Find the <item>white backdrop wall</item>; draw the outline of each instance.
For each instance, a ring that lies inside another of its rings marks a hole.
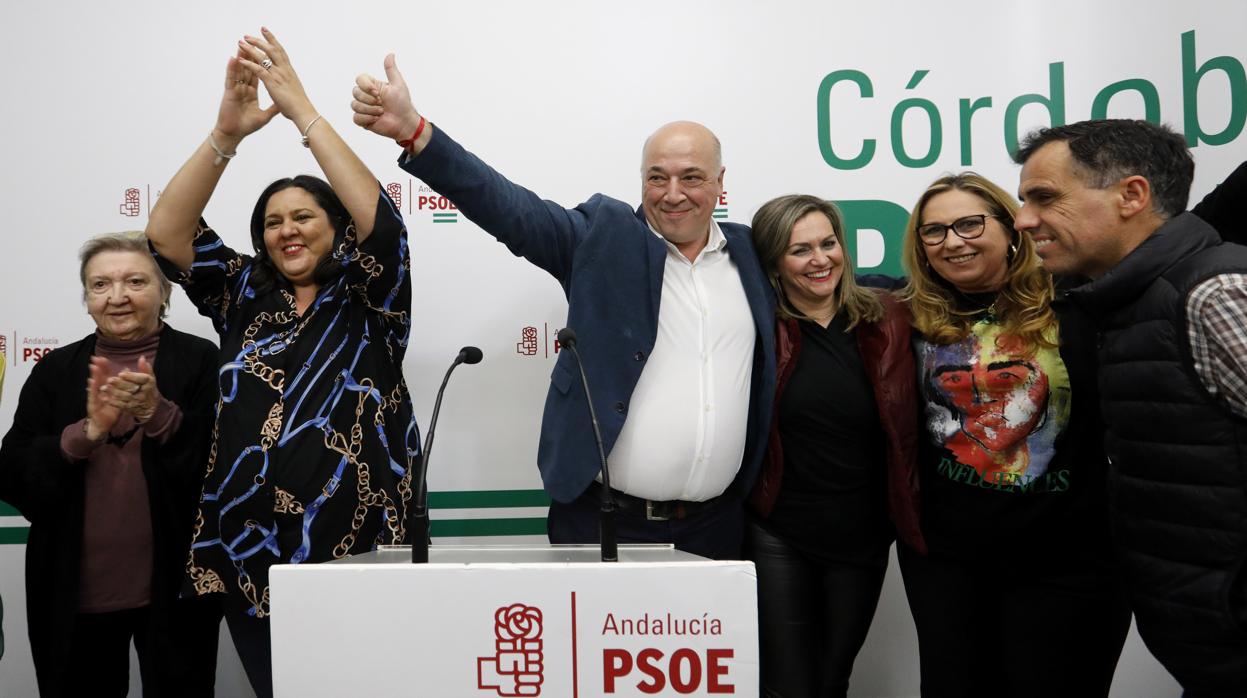
[[[1012,190],[1018,181],[1007,143],[1036,126],[1103,115],[1158,118],[1189,135],[1198,165],[1193,197],[1202,196],[1247,155],[1246,5],[1236,0],[1004,3],[990,1],[861,3],[775,0],[770,3],[643,0],[620,4],[544,0],[522,3],[475,0],[397,3],[227,2],[199,5],[135,0],[6,5],[0,25],[0,58],[10,91],[0,108],[5,212],[0,328],[7,371],[0,426],[7,431],[21,385],[40,354],[91,332],[76,276],[75,251],[91,233],[142,228],[160,189],[213,124],[226,62],[238,38],[266,24],[284,42],[315,104],[399,198],[411,233],[415,327],[404,370],[423,426],[439,378],[459,346],[481,346],[486,362],[459,371],[444,404],[431,480],[438,537],[541,533],[543,511],[534,461],[540,412],[566,306],[556,282],[510,254],[396,167],[397,147],[350,124],[349,91],[358,72],[380,73],[384,53],[395,51],[422,112],[509,177],[569,207],[598,191],[637,203],[640,143],[657,125],[675,119],[701,120],[721,136],[727,173],[719,217],[746,223],[762,202],[781,193],[807,192],[844,202],[861,268],[895,273],[902,216],[926,184],[945,171],[974,168]],[[248,216],[259,189],[275,178],[316,170],[293,125],[280,117],[241,145],[205,215],[231,245],[246,248]],[[895,569],[855,676],[854,696],[917,696],[916,644]],[[35,694],[24,625],[22,563],[25,521],[0,506],[0,592],[5,600],[6,657],[0,663],[0,697]],[[1174,696],[1176,687],[1132,636],[1114,689],[1117,696]],[[211,338],[211,327],[176,290],[170,322]],[[246,691],[228,645],[221,672],[222,696]]]

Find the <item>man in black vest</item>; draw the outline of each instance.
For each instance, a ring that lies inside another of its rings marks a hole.
[[[1100,388],[1110,466],[1114,535],[1141,635],[1150,650],[1184,687],[1186,698],[1247,695],[1247,281],[1247,248],[1223,242],[1216,229],[1185,209],[1195,165],[1183,138],[1167,128],[1142,121],[1098,120],[1041,130],[1029,137],[1015,158],[1023,165],[1019,193],[1023,206],[1016,218],[1016,229],[1031,235],[1044,264],[1052,273],[1087,276],[1092,280],[1069,295],[1096,319],[1099,329]]]

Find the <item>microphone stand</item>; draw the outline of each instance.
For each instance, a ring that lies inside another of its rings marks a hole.
[[[481,351],[474,347],[463,347],[446,372],[437,394],[418,470],[418,477],[413,477],[414,490],[408,518],[408,534],[411,540],[411,555],[413,563],[427,563],[429,558],[429,546],[430,542],[427,497],[427,471],[436,427],[445,390],[452,372],[461,363],[475,364],[481,360]]]
[[[598,420],[591,396],[586,373],[576,346],[578,340],[572,328],[563,328],[558,334],[559,343],[572,352],[580,374],[582,385],[588,407],[594,437],[600,460],[600,471],[602,475],[602,491],[600,509],[600,541],[602,562],[618,562],[618,556],[615,512],[615,505],[611,492],[609,472]]]

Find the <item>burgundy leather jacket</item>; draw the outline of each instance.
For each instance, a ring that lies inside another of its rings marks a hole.
[[[901,541],[917,552],[926,555],[926,546],[920,527],[920,501],[916,459],[918,446],[918,401],[916,368],[910,341],[911,335],[910,317],[906,306],[889,293],[877,291],[885,308],[885,316],[876,323],[860,323],[854,330],[868,379],[873,389],[885,442],[879,446],[886,448],[887,480],[889,516]],[[794,370],[801,348],[798,320],[780,319],[776,326],[777,392],[762,470],[750,494],[750,506],[762,518],[769,516],[776,502],[782,482],[784,459],[778,426],[778,402]]]

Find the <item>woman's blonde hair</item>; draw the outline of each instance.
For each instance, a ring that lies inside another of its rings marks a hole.
[[[914,326],[927,340],[937,344],[952,344],[967,337],[981,309],[967,310],[959,308],[956,301],[959,291],[949,282],[934,272],[927,261],[924,244],[917,234],[924,208],[931,199],[942,193],[955,190],[974,194],[985,203],[989,212],[1013,238],[1006,256],[1008,268],[1004,283],[993,305],[994,313],[1002,325],[1001,339],[1020,342],[1026,351],[1055,346],[1050,331],[1058,323],[1051,305],[1054,295],[1051,275],[1043,269],[1030,236],[1014,232],[1014,222],[1017,206],[1012,197],[991,181],[976,173],[969,171],[939,178],[925,190],[911,212],[904,235],[902,259],[909,281],[901,296],[909,304]]]
[[[843,216],[835,204],[810,195],[788,195],[773,199],[762,205],[752,220],[752,236],[759,260],[777,297],[777,315],[781,318],[811,319],[795,308],[787,297],[779,279],[779,265],[789,247],[793,228],[798,221],[811,213],[821,213],[829,220],[839,246],[844,250],[844,269],[834,295],[836,312],[844,311],[848,320],[847,329],[852,329],[859,321],[876,322],[884,316],[884,306],[873,292],[855,284],[853,264],[845,246]]]

